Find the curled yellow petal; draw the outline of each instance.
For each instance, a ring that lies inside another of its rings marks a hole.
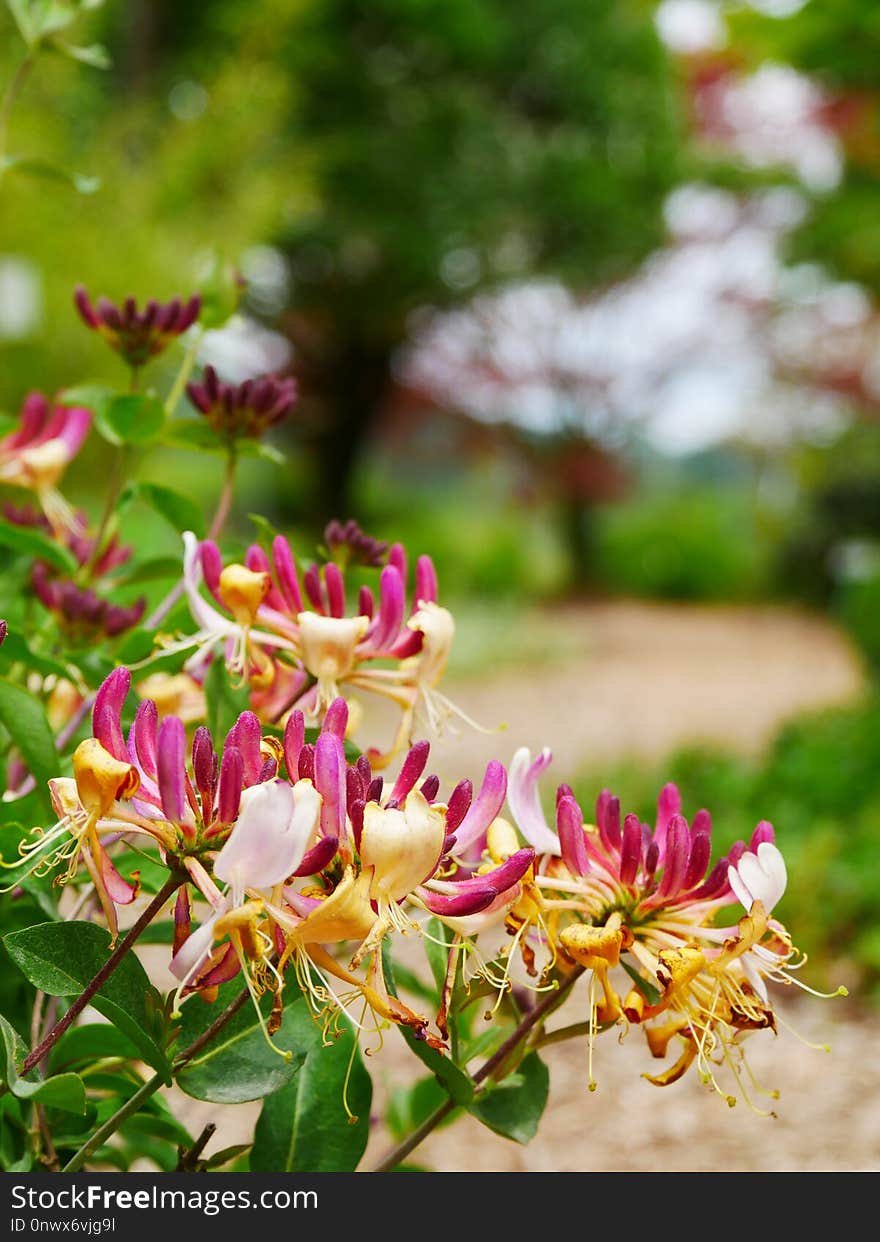
[[[218,591],[221,599],[240,625],[249,626],[253,624],[258,610],[265,600],[271,585],[269,573],[253,571],[240,564],[234,563],[224,568],[219,578]]]
[[[116,800],[129,798],[137,790],[140,778],[138,772],[132,765],[119,760],[112,756],[96,738],[89,738],[80,743],[73,755],[74,776],[81,806],[96,817],[106,815]]]

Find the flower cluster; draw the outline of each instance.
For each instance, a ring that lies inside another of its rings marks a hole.
[[[220,381],[213,366],[207,365],[200,383],[191,382],[185,387],[190,400],[217,435],[231,442],[241,438],[259,438],[270,428],[285,418],[295,403],[297,388],[293,378],[268,375],[234,384]]]
[[[163,352],[174,339],[188,330],[197,320],[201,311],[201,296],[197,294],[184,301],[178,296],[164,304],[150,298],[143,310],[139,310],[135,299],[129,295],[119,306],[103,296],[93,305],[85,288],[78,285],[74,299],[76,307],[86,327],[98,332],[114,351],[120,354],[132,369],[137,370],[154,357]]]
[[[25,399],[17,429],[0,439],[0,483],[28,490],[35,494],[53,530],[61,534],[77,527],[78,522],[70,506],[58,490],[58,484],[72,459],[76,456],[90,429],[92,417],[91,411],[81,406],[52,405],[40,392],[32,392]]]
[[[355,606],[349,607],[344,571],[336,561],[310,564],[301,575],[288,540],[279,534],[273,541],[271,557],[256,543],[249,548],[242,563],[225,564],[214,541],[199,542],[190,531],[185,535],[184,582],[192,616],[199,629],[180,644],[197,648],[185,667],[196,675],[219,649],[234,677],[252,686],[254,707],[264,721],[280,721],[293,708],[301,709],[310,723],[320,720],[336,697],[355,698],[362,692],[381,696],[401,708],[400,725],[390,748],[370,750],[371,763],[384,766],[411,737],[419,711],[434,730],[453,708],[436,688],[445,670],[455,630],[451,613],[439,605],[437,577],[430,557],[420,556],[416,562],[414,590],[408,607],[408,566],[402,544],[392,544],[380,573],[377,598],[369,586],[360,586]],[[201,591],[204,584],[213,601]]]

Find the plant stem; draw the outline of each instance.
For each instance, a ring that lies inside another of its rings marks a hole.
[[[185,875],[172,874],[104,964],[38,1046],[31,1051],[19,1070],[22,1077],[35,1067],[56,1043],[116,969],[145,928],[159,913],[169,898],[184,881]]]
[[[124,482],[125,447],[121,445],[116,448],[112,462],[110,480],[103,511],[94,544],[94,550],[84,570],[87,578],[93,574],[101,558],[104,548],[104,544]]]
[[[61,1171],[65,1173],[78,1171],[93,1152],[122,1125],[125,1120],[136,1112],[142,1103],[165,1084],[164,1076],[157,1072],[98,1129],[91,1137],[74,1155]],[[249,998],[249,992],[246,987],[209,1028],[175,1059],[174,1070],[179,1070],[209,1042],[235,1014]]]
[[[223,486],[216,510],[208,532],[208,538],[214,541],[218,538],[229,514],[234,493],[235,475],[237,460],[234,450],[230,450],[226,460],[226,466]],[[170,591],[144,623],[145,628],[152,629],[161,623],[181,596],[185,589],[182,579]]]
[[[10,115],[27,77],[35,62],[36,56],[36,49],[30,49],[15,73],[0,104],[0,177],[3,173],[3,162],[6,152],[6,142]]]
[[[74,1155],[61,1171],[66,1174],[79,1170],[90,1155],[130,1116],[138,1110],[141,1104],[158,1090],[165,1082],[162,1074],[156,1073],[108,1119]]]
[[[471,1077],[472,1084],[476,1086],[493,1076],[534,1027],[544,1020],[562,1001],[583,972],[583,967],[577,967],[558,988],[551,992],[538,1004],[526,1013],[513,1032],[498,1049]],[[456,1102],[450,1097],[441,1105],[415,1130],[374,1167],[373,1172],[387,1172],[392,1170],[434,1130],[439,1123],[457,1107]]]
[[[186,384],[193,369],[204,334],[204,329],[200,329],[194,333],[190,344],[185,354],[180,368],[164,405],[166,417],[172,416],[182,395]]]

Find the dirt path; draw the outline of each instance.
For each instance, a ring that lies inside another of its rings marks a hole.
[[[532,676],[510,665],[509,643],[505,664],[477,680],[452,677],[443,689],[464,710],[486,723],[507,722],[507,732],[487,735],[464,729],[432,746],[432,766],[446,781],[479,776],[488,758],[508,759],[516,745],[551,746],[555,756],[553,782],[568,778],[584,766],[636,755],[655,761],[679,744],[707,739],[754,754],[782,723],[800,711],[846,702],[858,695],[863,685],[860,661],[839,633],[820,619],[787,610],[718,608],[613,603],[533,615],[529,624],[557,653]],[[693,1075],[663,1090],[643,1081],[641,1072],[654,1068],[636,1031],[619,1047],[613,1033],[597,1040],[594,1067],[599,1086],[595,1094],[586,1090],[586,1048],[583,1041],[547,1048],[551,1096],[537,1136],[526,1148],[499,1137],[466,1116],[431,1136],[413,1157],[421,1166],[441,1171],[867,1171],[880,1169],[880,1013],[858,1015],[853,1001],[790,998],[785,995],[780,1013],[807,1041],[832,1045],[830,1054],[806,1045],[784,1027],[777,1039],[764,1032],[750,1041],[750,1062],[761,1082],[780,1091],[776,1119],[758,1115],[742,1102],[732,1111]],[[260,1105],[252,1103],[222,1110],[185,1099],[185,1119],[195,1129],[210,1119],[220,1122],[211,1150],[248,1139]],[[421,1071],[393,1029],[369,1064],[377,1090],[377,1116],[386,1094]],[[363,1166],[366,1170],[388,1150],[389,1139],[377,1120]],[[530,627],[527,640],[533,653],[535,633]]]

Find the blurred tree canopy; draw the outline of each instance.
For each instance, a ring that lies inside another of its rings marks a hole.
[[[542,273],[561,273],[573,288],[586,289],[624,274],[662,239],[662,199],[678,177],[681,119],[675,73],[653,27],[653,6],[632,0],[415,0],[254,0],[109,1],[83,19],[88,36],[108,45],[111,67],[105,73],[48,56],[37,65],[11,119],[11,140],[66,168],[102,177],[102,188],[89,198],[17,179],[15,195],[0,195],[3,251],[31,258],[41,269],[48,337],[0,343],[2,400],[17,400],[38,369],[45,388],[68,381],[71,350],[97,373],[113,364],[77,325],[68,300],[77,281],[108,296],[186,294],[199,282],[198,266],[215,247],[234,261],[248,244],[272,243],[291,261],[289,304],[280,322],[295,348],[294,369],[304,387],[300,426],[314,451],[314,495],[304,500],[323,515],[346,514],[353,499],[354,470],[391,380],[393,359],[413,311],[469,297],[478,286]],[[0,19],[0,70],[7,82],[20,54],[6,13]]]

